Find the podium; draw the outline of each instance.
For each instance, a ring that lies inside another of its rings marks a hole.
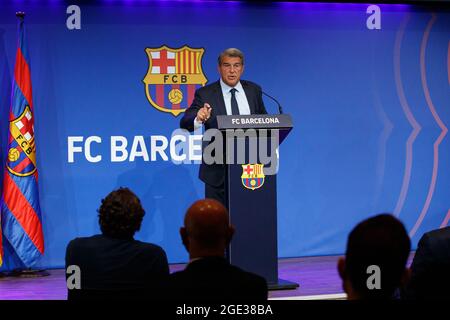
[[[291,116],[284,114],[276,115],[228,115],[217,116],[218,129],[221,133],[225,147],[225,166],[226,170],[225,187],[226,204],[230,215],[230,222],[235,226],[236,231],[227,253],[228,258],[230,263],[248,271],[258,274],[266,279],[270,290],[283,289],[295,289],[299,284],[283,280],[278,278],[277,218],[277,186],[276,175],[278,168],[278,147],[293,128]]]

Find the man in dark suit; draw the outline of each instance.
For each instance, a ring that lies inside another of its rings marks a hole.
[[[68,300],[115,299],[149,299],[168,282],[169,270],[166,254],[162,248],[153,244],[141,242],[133,239],[135,232],[139,230],[145,213],[137,196],[127,188],[121,188],[112,192],[103,200],[99,210],[99,222],[102,234],[89,237],[73,239],[67,246],[65,259],[66,269],[70,266],[78,266],[80,271],[81,289],[68,289]]]
[[[219,55],[218,62],[218,71],[220,75],[220,80],[197,90],[192,104],[185,112],[183,117],[180,122],[180,127],[189,131],[193,131],[204,126],[205,130],[212,129],[217,129],[216,115],[232,115],[267,114],[263,101],[261,87],[256,84],[249,81],[240,80],[244,70],[244,58],[243,54],[239,49],[231,48],[224,51]],[[215,199],[225,205],[225,195],[224,186],[225,166],[222,164],[213,164],[207,165],[203,160],[200,168],[199,177],[205,184],[205,197]]]
[[[402,298],[411,299],[450,299],[450,226],[425,233],[420,240],[411,267],[411,278],[402,294]]]
[[[225,250],[232,238],[235,229],[230,225],[227,209],[219,202],[212,199],[204,199],[196,202],[188,209],[184,221],[184,227],[180,228],[180,234],[184,245],[189,253],[190,261],[185,270],[170,274],[170,289],[171,297],[176,300],[209,301],[229,301],[234,300],[243,301],[262,301],[267,300],[268,290],[266,280],[258,275],[243,270],[228,263],[224,256]]]

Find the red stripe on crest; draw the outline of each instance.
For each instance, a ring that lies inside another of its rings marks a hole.
[[[10,176],[8,172],[4,176],[4,201],[7,206],[30,239],[42,255],[44,252],[44,243],[41,223],[37,215],[34,210]]]
[[[158,106],[163,107],[164,107],[164,85],[158,84],[156,86],[156,102]]]
[[[186,60],[187,60],[186,56],[187,52],[185,49],[183,52],[183,73],[187,73],[186,70],[187,72],[186,64]]]
[[[188,73],[191,74],[192,72],[191,67],[192,53],[191,51],[187,52],[189,53],[188,68]]]
[[[180,109],[180,105],[179,103],[177,104],[172,104],[172,109],[176,110],[179,109]],[[173,84],[172,87],[172,89],[179,89],[180,87],[180,85],[178,84]]]
[[[28,64],[19,48],[16,55],[16,61],[14,74],[16,82],[30,106],[31,110],[33,108],[32,97],[32,92],[31,81],[30,70]]]
[[[198,73],[197,66],[197,52],[195,52],[194,55],[194,71],[193,71],[194,73]]]
[[[188,84],[187,87],[188,94],[187,107],[189,107],[192,103],[195,95],[196,85],[194,84]]]

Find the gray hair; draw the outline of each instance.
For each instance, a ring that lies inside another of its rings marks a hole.
[[[220,53],[220,54],[218,58],[218,65],[220,66],[224,57],[239,57],[241,60],[242,66],[244,63],[244,55],[239,49],[235,48],[229,48]]]

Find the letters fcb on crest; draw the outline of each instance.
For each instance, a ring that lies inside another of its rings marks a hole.
[[[198,87],[203,86],[207,83],[207,79],[203,72],[201,63],[204,52],[204,48],[192,48],[185,46],[176,49],[165,46],[157,48],[146,48],[146,52],[149,60],[149,64],[147,73],[143,81],[145,85],[145,91],[148,100],[153,107],[160,111],[170,113],[175,116],[177,116],[186,110],[190,105],[194,99],[195,91]]]

